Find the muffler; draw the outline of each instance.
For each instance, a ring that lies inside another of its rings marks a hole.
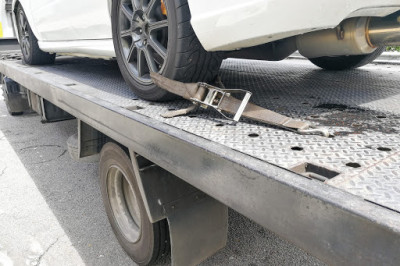
[[[308,58],[313,58],[325,56],[359,55],[373,53],[377,47],[392,45],[391,46],[400,45],[400,13],[398,12],[389,16],[381,18],[375,17],[365,17],[351,18],[343,21],[337,28],[317,31],[298,36],[296,40],[297,48],[302,55]]]

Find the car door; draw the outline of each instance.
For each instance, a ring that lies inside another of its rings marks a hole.
[[[61,41],[84,40],[107,39],[112,38],[111,27],[111,22],[108,4],[108,0],[35,0],[29,2],[29,9],[32,20],[32,24],[39,36],[37,36],[40,41]]]

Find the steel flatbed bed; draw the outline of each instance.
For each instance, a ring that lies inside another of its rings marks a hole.
[[[247,120],[241,122],[235,126],[229,125],[213,111],[199,111],[188,116],[165,119],[160,116],[167,111],[187,107],[189,102],[181,100],[165,103],[154,103],[141,100],[134,95],[125,84],[114,61],[58,57],[54,66],[33,67],[24,65],[19,61],[0,61],[0,72],[103,134],[116,141],[224,204],[290,241],[329,264],[362,265],[369,264],[396,265],[400,259],[400,125],[400,65],[377,64],[346,72],[329,72],[320,70],[303,60],[291,59],[280,62],[270,62],[230,59],[224,61],[220,74],[225,87],[245,89],[253,92],[252,101],[261,106],[298,119],[307,120],[330,129],[333,137],[302,135]]]

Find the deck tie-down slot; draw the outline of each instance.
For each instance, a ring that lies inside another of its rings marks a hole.
[[[124,108],[131,111],[135,111],[145,109],[143,107],[135,105],[131,105],[133,106],[128,106]]]
[[[316,179],[316,180],[324,182],[335,177],[339,175],[341,173],[326,168],[324,167],[309,163],[303,163],[301,164],[296,166],[290,169],[292,171],[296,173],[304,176],[311,179]]]

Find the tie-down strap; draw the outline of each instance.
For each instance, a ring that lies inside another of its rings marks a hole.
[[[313,127],[310,123],[296,120],[248,102],[252,93],[241,90],[230,90],[222,89],[203,83],[183,83],[166,78],[156,73],[151,73],[151,77],[156,85],[165,90],[191,101],[196,105],[206,109],[210,107],[216,110],[225,117],[224,112],[234,115],[233,120],[237,123],[241,116],[264,123],[295,131],[301,134],[318,134],[329,137],[329,132],[325,129],[320,129]],[[232,96],[233,93],[237,93],[239,92],[246,93],[242,101]],[[179,115],[186,114],[190,108],[189,109],[175,112]]]

